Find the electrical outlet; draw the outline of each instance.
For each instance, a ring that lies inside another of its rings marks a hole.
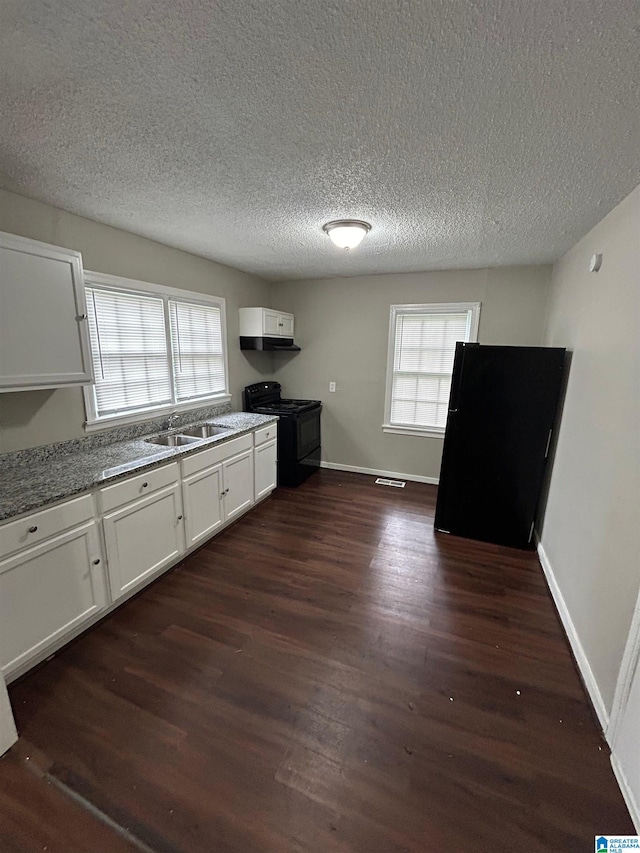
[[[335,381],[331,381],[330,383],[329,381],[329,392],[336,392],[336,383]]]

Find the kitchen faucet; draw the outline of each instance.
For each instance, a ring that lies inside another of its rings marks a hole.
[[[167,423],[167,429],[172,429],[180,418],[180,415],[176,413],[172,413],[168,418]]]

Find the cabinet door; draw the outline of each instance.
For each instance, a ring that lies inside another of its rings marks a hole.
[[[4,754],[18,739],[15,723],[4,679],[0,673],[0,756]]]
[[[95,521],[91,521],[0,562],[0,651],[3,674],[9,674],[55,644],[68,633],[99,612],[107,603],[105,576]]]
[[[277,459],[277,441],[273,440],[255,448],[254,456],[255,476],[255,499],[257,500],[268,494],[275,488],[277,480],[277,467],[276,463]]]
[[[285,337],[294,337],[294,316],[291,314],[279,314],[278,321],[279,330],[278,334]]]
[[[107,515],[103,519],[112,599],[116,600],[175,560],[184,550],[184,528],[180,485],[176,483]]]
[[[91,379],[88,338],[81,257],[79,253],[9,234],[0,233],[0,388],[11,390],[52,387],[88,383]]]
[[[280,335],[279,316],[277,312],[264,309],[263,314],[263,334],[266,336],[276,336]]]
[[[182,485],[184,506],[186,541],[187,548],[191,547],[200,541],[212,536],[224,522],[223,503],[222,466],[218,464],[185,478]]]
[[[223,475],[225,519],[229,520],[245,511],[254,501],[253,450],[248,450],[222,463]]]
[[[640,719],[640,596],[627,643],[627,647],[620,672],[616,700],[618,696],[618,692],[622,687],[621,706],[613,713],[609,734],[613,733],[613,746],[611,760],[632,816],[638,827],[640,803],[640,740],[638,736]],[[619,704],[614,699],[614,708]]]

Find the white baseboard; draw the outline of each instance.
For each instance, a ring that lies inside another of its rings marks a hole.
[[[611,759],[612,767],[631,817],[637,832],[640,834],[640,808],[634,797],[632,789],[621,766],[618,761],[617,757],[612,752]]]
[[[381,470],[348,465],[340,463],[332,463],[323,461],[320,466],[327,469],[366,474],[370,475],[423,483],[438,485],[440,478],[429,477],[425,476],[386,471]]]
[[[609,715],[584,649],[581,642],[551,565],[542,544],[538,541],[537,552],[550,590],[567,636],[569,641],[583,681],[596,712],[603,732],[606,738],[609,726]]]

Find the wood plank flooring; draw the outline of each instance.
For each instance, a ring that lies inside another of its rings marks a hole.
[[[10,752],[0,759],[0,850],[4,853],[29,853],[33,851],[48,851],[55,853],[86,853],[90,851],[104,851],[110,853],[140,853],[141,847],[125,838],[90,811],[52,783],[43,768],[37,768],[35,759],[36,751],[22,739]],[[46,765],[46,759],[40,755],[41,761]]]
[[[374,485],[372,477],[321,470],[300,488],[282,490],[37,670],[10,688],[20,734],[38,749],[47,773],[76,792],[156,853],[423,853],[437,850],[527,852],[592,850],[594,834],[635,833],[610,768],[607,748],[598,731],[534,554],[433,533],[436,487],[409,483],[403,491]],[[8,850],[4,815],[10,767],[0,780],[0,850]],[[62,837],[47,850],[75,851]],[[87,844],[92,853],[121,848]]]

